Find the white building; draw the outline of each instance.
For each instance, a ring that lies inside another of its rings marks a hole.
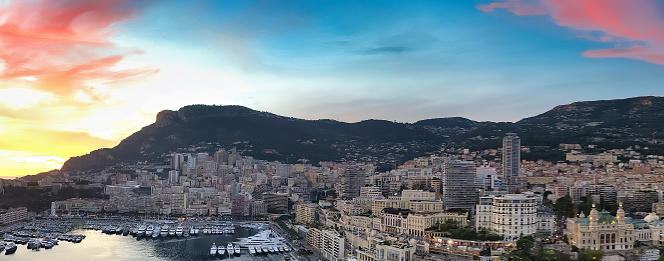
[[[344,257],[344,245],[345,241],[344,237],[340,235],[337,231],[333,230],[320,230],[312,228],[307,231],[306,236],[306,242],[311,246],[320,252],[325,259],[334,261],[338,260],[342,260]]]
[[[534,194],[507,194],[500,196],[496,196],[482,197],[479,204],[476,207],[476,215],[475,224],[476,228],[488,228],[499,234],[503,235],[504,239],[509,241],[516,240],[522,236],[530,235],[538,232],[551,232],[549,231],[542,231],[547,228],[553,228],[553,215],[544,214],[538,215],[539,200]]]

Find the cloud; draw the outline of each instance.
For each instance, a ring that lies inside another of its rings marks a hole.
[[[511,0],[505,2],[496,2],[488,4],[482,5],[477,6],[478,9],[484,12],[492,12],[499,8],[506,9],[510,12],[516,15],[522,16],[523,15],[543,15],[548,14],[548,10],[537,2],[535,1]]]
[[[662,64],[662,52],[664,52],[664,16],[661,12],[662,8],[659,3],[653,0],[632,1],[614,0],[547,0],[533,1],[511,0],[506,2],[496,2],[486,5],[477,5],[478,9],[484,12],[490,12],[498,8],[504,8],[516,15],[524,15],[543,14],[523,11],[535,5],[547,10],[546,14],[550,15],[552,21],[558,25],[568,27],[580,32],[578,36],[582,38],[602,42],[615,42],[615,47],[611,49],[595,50],[590,50],[583,53],[583,57],[600,58],[624,58],[640,60],[652,63]]]
[[[634,46],[627,48],[616,48],[610,49],[590,50],[583,53],[583,57],[598,58],[626,58],[630,59],[643,60],[651,63],[660,64],[664,64],[664,50],[659,51],[641,47],[639,46]]]
[[[0,62],[3,66],[0,72],[0,80],[8,80],[20,78],[33,80],[31,88],[52,93],[61,97],[71,97],[80,92],[91,94],[101,85],[112,86],[126,79],[156,72],[150,69],[137,69],[119,70],[113,69],[125,56],[140,53],[134,50],[123,50],[112,43],[109,39],[117,29],[116,25],[133,17],[138,7],[122,0],[70,1],[59,1],[13,1],[0,9]]]
[[[402,46],[386,46],[384,47],[370,48],[359,51],[360,54],[367,55],[388,54],[396,54],[405,52],[409,50],[409,48]]]

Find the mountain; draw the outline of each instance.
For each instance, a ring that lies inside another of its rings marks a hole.
[[[281,116],[270,113],[257,111],[241,106],[216,106],[194,105],[184,107],[176,111],[163,111],[158,114],[155,123],[145,127],[125,139],[117,147],[97,150],[86,155],[69,159],[62,167],[62,171],[95,170],[118,163],[157,159],[164,154],[195,145],[201,145],[211,152],[217,147],[230,148],[235,147],[245,155],[268,160],[277,160],[293,163],[300,159],[307,159],[315,163],[322,161],[355,160],[368,160],[391,165],[395,160],[399,162],[418,156],[423,152],[436,150],[448,138],[435,134],[424,126],[380,120],[367,120],[355,123],[348,123],[331,120],[305,120]]]
[[[235,147],[245,155],[263,159],[293,163],[300,159],[307,159],[311,162],[349,160],[372,161],[380,165],[391,166],[428,152],[437,151],[443,145],[469,148],[473,150],[500,148],[503,135],[508,132],[515,132],[522,138],[522,145],[531,147],[531,153],[524,153],[523,158],[530,159],[562,160],[565,155],[556,148],[561,143],[576,143],[610,149],[638,145],[642,148],[647,146],[650,154],[664,155],[663,145],[652,138],[664,139],[664,98],[648,96],[616,100],[589,101],[557,106],[547,112],[515,122],[478,122],[459,117],[422,120],[414,123],[400,123],[381,120],[367,120],[355,123],[348,123],[331,120],[304,120],[257,111],[241,106],[217,106],[195,105],[183,107],[177,111],[163,111],[158,114],[155,122],[128,137],[115,147],[97,150],[85,155],[69,159],[62,167],[62,171],[78,171],[97,170],[117,163],[134,162],[138,160],[156,160],[180,148],[197,146],[203,151],[213,152],[217,147],[230,148]]]

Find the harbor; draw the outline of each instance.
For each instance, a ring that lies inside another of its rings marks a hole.
[[[252,223],[203,221],[185,222],[174,220],[75,220],[37,220],[5,231],[0,245],[4,245],[0,254],[6,260],[34,260],[44,258],[60,260],[100,259],[107,260],[220,260],[224,259],[243,260],[294,260],[293,249],[287,241],[272,229],[270,223]]]

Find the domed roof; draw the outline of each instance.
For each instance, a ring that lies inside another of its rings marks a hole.
[[[659,221],[660,219],[659,215],[658,217],[654,212],[651,212],[650,214],[646,216],[643,220],[649,223],[655,221]]]

